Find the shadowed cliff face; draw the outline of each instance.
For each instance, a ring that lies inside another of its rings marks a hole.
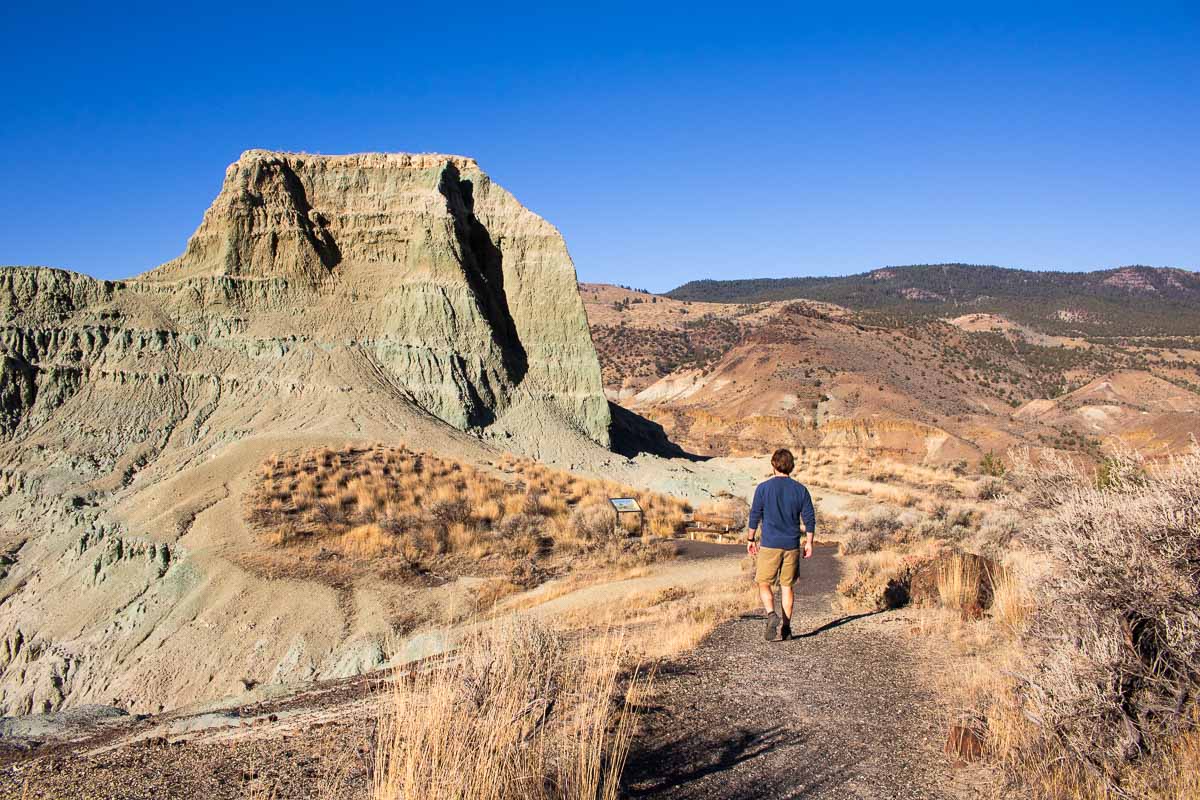
[[[37,385],[33,369],[26,360],[18,355],[5,354],[0,364],[0,435],[8,435],[19,423],[24,414],[33,404],[36,398]]]
[[[251,535],[241,528],[241,485],[268,454],[291,447],[362,441],[404,442],[415,449],[483,448],[468,432],[532,454],[598,452],[609,444],[609,411],[572,264],[559,232],[496,185],[469,158],[435,155],[306,156],[250,151],[228,168],[222,189],[179,258],[128,281],[101,281],[56,269],[0,268],[0,552],[16,553],[0,580],[0,713],[22,713],[123,697],[128,707],[145,711],[229,692],[210,676],[239,674],[246,663],[267,680],[288,682],[373,666],[358,656],[378,650],[362,639],[377,617],[348,618],[337,594],[315,590],[281,600],[279,583],[253,579],[216,556],[246,547]],[[235,633],[249,607],[270,637]]]
[[[503,253],[495,244],[490,234],[474,213],[474,188],[471,181],[462,178],[456,166],[449,163],[437,188],[446,197],[448,210],[454,218],[454,230],[457,242],[457,256],[465,278],[476,300],[478,309],[489,324],[493,342],[500,353],[506,377],[514,387],[520,384],[528,369],[528,358],[513,321],[504,287]]]

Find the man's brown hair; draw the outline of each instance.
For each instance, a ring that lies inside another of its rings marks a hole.
[[[775,451],[771,459],[771,463],[774,469],[779,472],[785,474],[790,475],[793,470],[795,465],[794,456],[790,450],[781,448]]]

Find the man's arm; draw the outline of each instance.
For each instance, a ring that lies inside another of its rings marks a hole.
[[[815,509],[812,501],[811,494],[805,486],[801,503],[801,514],[807,534],[804,551],[804,558],[810,558],[812,555],[816,525]]]
[[[757,532],[763,516],[763,501],[761,495],[761,484],[755,491],[752,502],[748,519],[746,536],[747,544],[747,551],[752,555],[757,552]]]

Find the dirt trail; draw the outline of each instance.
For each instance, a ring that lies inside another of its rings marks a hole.
[[[887,798],[958,798],[974,796],[965,777],[953,772],[941,750],[947,716],[931,684],[936,663],[900,632],[909,620],[904,614],[845,615],[834,611],[831,600],[839,576],[834,547],[819,547],[812,561],[803,563],[793,628],[796,638],[787,642],[765,642],[763,617],[750,614],[724,624],[696,650],[687,653],[659,673],[656,696],[644,718],[626,776],[628,797],[704,800]]]

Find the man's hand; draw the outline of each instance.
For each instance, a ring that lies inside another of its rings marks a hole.
[[[804,549],[803,558],[808,559],[812,557],[813,549],[813,543],[811,539],[805,541]]]
[[[752,556],[755,556],[758,550],[758,544],[756,540],[752,539],[747,540],[747,553]]]

